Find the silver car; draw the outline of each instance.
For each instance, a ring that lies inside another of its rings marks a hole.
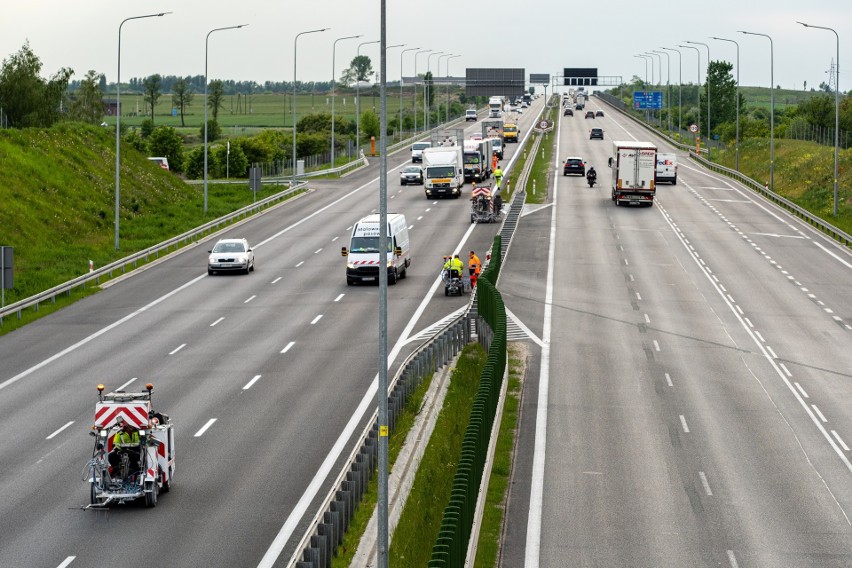
[[[424,182],[423,169],[419,166],[412,165],[404,167],[400,173],[400,184],[404,186],[410,184],[415,184],[422,185]]]
[[[216,244],[209,252],[208,263],[208,274],[211,275],[217,272],[231,272],[235,271],[247,274],[255,269],[255,259],[253,251],[246,239],[242,238],[235,239],[221,239]]]

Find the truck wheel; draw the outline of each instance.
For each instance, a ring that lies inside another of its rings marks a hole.
[[[98,504],[99,501],[96,496],[96,492],[97,488],[96,486],[96,482],[92,481],[94,482],[91,482],[90,493],[90,503],[94,505],[94,504]]]
[[[396,284],[398,279],[398,275],[396,271],[394,270],[393,272],[389,272],[388,275],[388,284],[390,285],[394,285]]]
[[[146,482],[146,489],[151,490],[145,493],[145,502],[147,507],[151,508],[156,507],[158,498],[159,484],[155,481],[150,482]]]
[[[671,184],[673,185],[677,185],[677,178],[676,176],[672,179]]]

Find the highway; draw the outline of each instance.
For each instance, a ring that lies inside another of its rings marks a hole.
[[[371,158],[371,166],[339,180],[310,182],[311,192],[156,262],[65,309],[0,338],[0,548],[0,567],[108,566],[285,566],[354,443],[353,432],[360,432],[375,405],[378,362],[377,286],[346,286],[345,262],[340,253],[356,220],[378,209],[378,158]],[[406,149],[389,157],[388,210],[405,214],[410,227],[412,260],[407,277],[388,289],[390,358],[395,365],[415,347],[415,335],[467,303],[469,297],[445,297],[438,278],[445,254],[473,249],[485,256],[499,225],[470,224],[467,183],[461,199],[426,200],[421,186],[399,187],[399,168],[410,160]],[[136,503],[101,511],[81,510],[90,500],[84,469],[95,443],[88,433],[93,422],[98,382],[113,390],[142,391],[146,382],[154,383],[154,409],[170,415],[176,430],[176,469],[173,487],[152,510]],[[246,237],[255,248],[257,270],[249,275],[207,276],[207,251],[218,237]],[[529,112],[519,121],[525,137],[535,114]],[[466,124],[468,134],[481,131],[478,122]],[[509,145],[504,165],[519,147]]]
[[[678,185],[660,185],[652,208],[617,207],[610,199],[610,171],[607,166],[612,140],[653,140],[663,152],[675,150],[593,98],[586,108],[605,110],[604,118],[559,117],[558,158],[581,156],[596,167],[600,184],[591,190],[582,178],[553,175],[552,206],[524,213],[498,285],[513,317],[532,332],[525,339],[529,354],[501,565],[533,567],[741,567],[754,566],[839,567],[852,565],[852,462],[852,417],[848,411],[852,396],[852,255],[809,227],[726,178],[704,170],[680,152]],[[605,128],[605,141],[587,139],[591,125]],[[509,323],[517,340],[525,337],[518,325]]]

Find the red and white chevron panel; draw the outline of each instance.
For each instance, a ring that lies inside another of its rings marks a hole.
[[[101,428],[107,428],[113,426],[116,420],[119,416],[123,417],[127,422],[139,428],[147,427],[150,407],[150,403],[146,401],[135,401],[131,403],[103,402],[97,403],[95,415],[95,426]]]

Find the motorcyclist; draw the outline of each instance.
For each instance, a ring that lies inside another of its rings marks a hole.
[[[596,177],[597,175],[595,170],[593,166],[590,166],[589,170],[587,172],[586,176],[588,181],[590,185],[596,182]]]

